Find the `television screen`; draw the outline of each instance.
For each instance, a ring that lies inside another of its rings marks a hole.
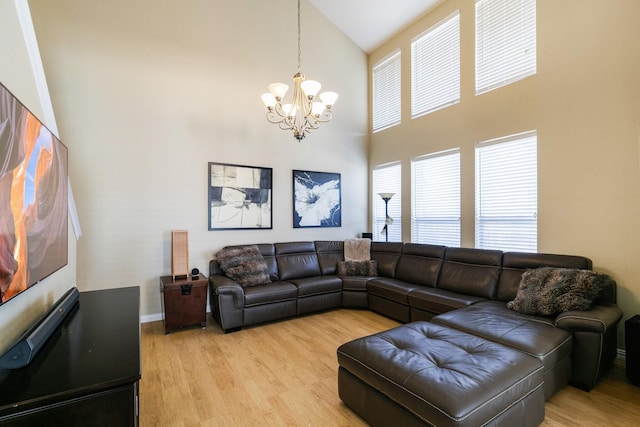
[[[0,82],[0,304],[4,302],[42,280],[68,263],[67,148]]]

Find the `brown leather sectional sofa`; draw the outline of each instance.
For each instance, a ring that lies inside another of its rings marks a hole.
[[[566,312],[552,318],[521,314],[507,308],[507,302],[516,297],[522,273],[526,270],[545,266],[566,268],[591,269],[593,265],[588,258],[577,256],[508,252],[406,243],[371,242],[371,259],[377,261],[378,273],[376,277],[351,276],[342,278],[336,274],[337,263],[344,259],[342,241],[316,241],[312,242],[293,242],[257,245],[268,266],[272,283],[244,288],[223,274],[214,259],[210,264],[210,299],[214,318],[226,332],[259,323],[339,307],[366,308],[403,322],[424,321],[468,334],[513,349],[538,359],[542,366],[544,398],[548,398],[560,388],[569,383],[586,390],[591,389],[610,367],[617,353],[616,329],[623,313],[616,304],[616,283],[611,283],[589,310]]]

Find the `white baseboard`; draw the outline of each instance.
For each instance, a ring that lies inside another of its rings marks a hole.
[[[146,315],[141,315],[140,318],[140,323],[146,323],[163,320],[163,313],[158,313],[154,314]]]

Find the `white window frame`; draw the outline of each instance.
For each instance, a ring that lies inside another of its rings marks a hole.
[[[373,228],[372,232],[374,241],[385,241],[385,234],[380,234],[385,224],[385,203],[378,193],[395,193],[388,203],[388,210],[389,216],[393,219],[393,223],[388,226],[388,242],[402,242],[402,218],[401,214],[402,200],[402,169],[400,161],[393,162],[376,166],[373,170],[372,174],[373,204],[373,219],[372,217]]]
[[[479,143],[475,146],[476,168],[475,184],[476,188],[475,225],[476,247],[486,249],[496,249],[508,251],[537,252],[537,135],[535,131],[523,133]]]
[[[393,52],[381,60],[372,67],[372,131],[373,133],[383,130],[401,123],[401,51],[398,49]]]
[[[412,228],[411,232],[412,242],[456,247],[460,247],[460,148],[448,150],[425,155],[412,159]]]
[[[484,93],[512,83],[537,73],[536,58],[536,0],[476,0],[475,8],[476,12],[475,28],[476,44],[476,74],[475,91],[476,95]]]
[[[412,118],[416,118],[460,102],[460,10],[456,11],[413,39],[411,43],[412,61],[411,92]]]

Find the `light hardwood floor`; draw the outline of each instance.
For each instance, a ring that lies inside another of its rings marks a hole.
[[[209,316],[207,328],[191,328],[165,335],[162,322],[142,324],[142,378],[140,382],[140,426],[367,426],[362,420],[342,404],[338,396],[336,350],[339,345],[350,340],[397,326],[396,322],[367,310],[351,310],[341,309],[253,327],[225,335]],[[615,365],[611,372],[595,389],[588,393],[567,385],[547,402],[544,427],[567,426],[640,426],[640,388],[627,383],[622,365]]]

